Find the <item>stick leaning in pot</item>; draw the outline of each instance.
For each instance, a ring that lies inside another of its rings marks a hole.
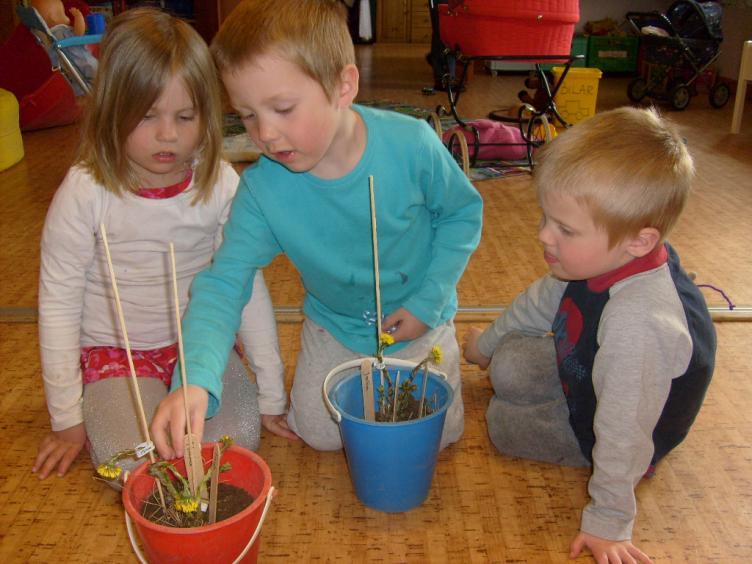
[[[182,334],[175,258],[174,245],[170,242],[169,247],[173,287],[173,293],[178,339],[178,346],[180,361],[182,386],[187,433],[184,438],[184,455],[187,475],[192,494],[197,497],[200,493],[203,501],[209,501],[206,491],[201,492],[197,491],[202,481],[204,474],[201,447],[197,437],[192,433],[189,410],[188,411],[187,381]]]

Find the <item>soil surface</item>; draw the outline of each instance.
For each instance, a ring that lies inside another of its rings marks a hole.
[[[164,511],[159,502],[158,492],[156,488],[142,506],[141,513],[145,518],[157,524],[174,527],[194,527],[208,524],[208,511],[204,513],[200,511],[189,514],[179,512],[172,508],[171,498],[166,491],[165,496],[168,509]],[[217,512],[217,522],[227,519],[240,512],[254,502],[254,497],[245,490],[230,484],[220,483],[218,487]]]

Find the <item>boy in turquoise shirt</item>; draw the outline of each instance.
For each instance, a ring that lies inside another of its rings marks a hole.
[[[196,276],[183,328],[193,429],[201,433],[204,417],[214,415],[221,399],[221,374],[239,322],[239,314],[250,295],[254,272],[284,252],[300,272],[305,291],[305,319],[289,410],[282,381],[259,382],[259,403],[264,427],[280,436],[302,440],[319,451],[342,448],[338,427],[325,408],[321,388],[325,375],[338,363],[375,353],[377,338],[372,318],[376,309],[370,219],[368,176],[374,177],[379,242],[380,284],[385,328],[390,328],[396,343],[388,351],[391,356],[418,361],[437,343],[444,351],[441,368],[447,375],[456,395],[447,415],[441,447],[458,440],[464,429],[458,351],[452,319],[457,307],[456,285],[480,238],[483,201],[427,123],[394,113],[352,105],[358,90],[358,71],[342,5],[333,0],[246,1],[233,11],[213,42],[212,50],[233,106],[238,111],[251,138],[264,152],[259,162],[244,172],[223,239],[211,268]],[[181,456],[184,427],[182,396],[176,389],[159,407],[151,426],[161,456]]]

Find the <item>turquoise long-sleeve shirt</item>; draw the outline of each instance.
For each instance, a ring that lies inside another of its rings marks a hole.
[[[431,328],[453,318],[457,307],[456,286],[481,236],[482,200],[428,124],[409,116],[355,105],[353,109],[361,115],[368,131],[365,153],[352,171],[339,179],[325,180],[308,173],[292,173],[280,164],[264,157],[243,173],[224,234],[224,240],[209,268],[195,277],[191,299],[182,325],[188,381],[209,390],[209,417],[217,411],[221,396],[221,376],[239,324],[241,310],[249,299],[256,270],[268,264],[278,253],[285,253],[299,271],[305,290],[304,313],[349,349],[365,354],[375,354],[377,339],[375,326],[366,320],[376,312],[370,211],[369,176],[373,176],[377,218],[382,312],[387,315],[402,306]],[[393,351],[405,346],[405,342],[394,345]]]

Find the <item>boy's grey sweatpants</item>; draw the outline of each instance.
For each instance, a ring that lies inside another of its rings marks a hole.
[[[301,351],[298,358],[291,394],[290,408],[287,418],[289,427],[315,450],[337,450],[343,447],[338,425],[324,403],[322,386],[326,376],[333,368],[346,361],[367,356],[351,351],[338,342],[329,332],[306,317],[301,334]],[[392,354],[386,349],[385,356],[418,362],[424,359],[434,345],[439,345],[443,353],[442,364],[437,368],[445,373],[454,392],[454,399],[447,412],[440,449],[460,439],[464,429],[464,408],[462,398],[459,359],[459,349],[456,339],[454,326],[451,321],[428,332],[402,349]]]
[[[489,436],[498,450],[507,455],[569,466],[591,466],[580,450],[579,444],[569,422],[569,411],[559,378],[553,338],[527,336],[517,333],[508,333],[502,340],[493,354],[489,370],[489,375],[495,393],[490,402],[486,414]]]
[[[131,378],[118,377],[105,379],[85,385],[83,399],[84,422],[90,445],[90,454],[95,467],[121,451],[129,449],[145,441],[136,412],[136,401],[132,391]],[[252,450],[257,450],[260,442],[260,417],[257,395],[257,386],[250,378],[238,354],[232,349],[223,377],[223,394],[221,408],[215,416],[206,421],[202,442],[215,442],[224,435],[230,436],[236,444]],[[150,423],[159,402],[168,394],[167,386],[157,378],[138,378],[139,389],[147,419]],[[124,459],[118,463],[125,470],[132,470],[148,459],[144,457],[140,459]]]

